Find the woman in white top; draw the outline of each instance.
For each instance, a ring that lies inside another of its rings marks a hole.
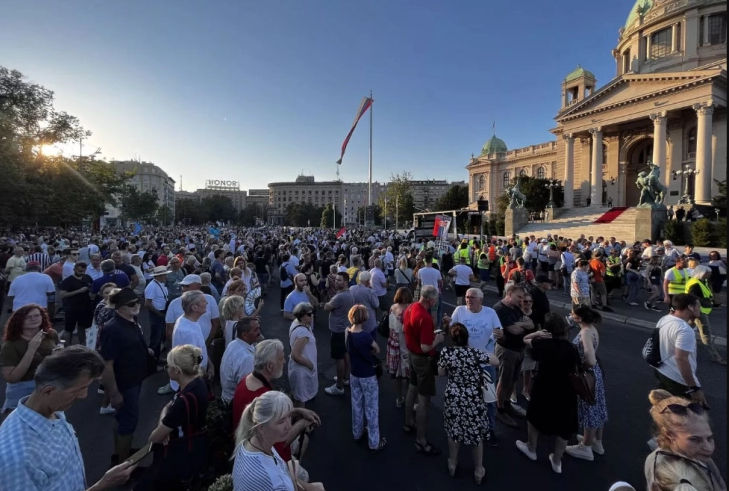
[[[318,391],[317,349],[316,342],[313,332],[313,313],[314,309],[310,303],[302,302],[295,306],[292,312],[295,318],[290,327],[289,333],[291,352],[288,372],[292,398],[296,407],[304,407],[306,402],[314,398]]]
[[[143,255],[142,261],[142,268],[144,272],[142,276],[137,275],[141,278],[143,276],[146,281],[151,281],[152,279],[151,274],[156,266],[152,258],[152,253],[148,252]]]
[[[225,347],[235,338],[235,324],[245,316],[244,307],[245,300],[242,296],[232,295],[221,300],[222,304],[220,310],[220,316],[225,323],[224,333]]]
[[[290,399],[280,391],[269,391],[254,399],[245,409],[236,432],[236,451],[232,475],[234,491],[300,491],[325,491],[322,483],[308,483],[296,478],[298,474],[298,464],[294,459],[287,464],[278,454],[273,447],[274,444],[286,440],[291,427],[291,413],[293,405]]]

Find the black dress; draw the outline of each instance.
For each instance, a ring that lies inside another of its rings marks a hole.
[[[568,375],[579,361],[578,353],[570,341],[563,339],[533,339],[532,344],[532,356],[538,363],[539,370],[534,380],[531,395],[531,399],[527,412],[527,419],[542,435],[555,435],[567,440],[578,431],[577,402],[577,397],[569,380]]]

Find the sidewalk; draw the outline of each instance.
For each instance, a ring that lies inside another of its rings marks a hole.
[[[650,311],[643,308],[643,302],[651,295],[646,291],[641,289],[639,306],[631,306],[621,299],[611,300],[610,307],[615,311],[611,313],[600,311],[600,316],[615,322],[648,329],[653,329],[660,318],[667,314],[668,310],[665,304],[658,304],[666,309],[661,312]],[[716,345],[727,347],[727,291],[723,291],[714,298],[723,306],[713,309],[709,317]],[[561,290],[552,290],[547,293],[551,306],[557,308],[571,310],[572,304],[570,297],[563,295]],[[497,290],[495,285],[488,285],[486,289],[496,294]],[[471,284],[477,288],[477,283]]]

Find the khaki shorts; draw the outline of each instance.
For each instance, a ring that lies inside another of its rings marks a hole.
[[[432,397],[436,395],[435,374],[433,371],[431,357],[410,353],[409,359],[410,377],[410,385],[417,387],[417,392],[419,396]]]
[[[607,291],[606,284],[603,282],[594,282],[592,285],[596,295],[600,296],[607,295]]]

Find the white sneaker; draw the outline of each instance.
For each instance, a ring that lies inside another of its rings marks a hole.
[[[325,389],[325,393],[332,396],[341,396],[345,394],[345,390],[342,388],[338,388],[335,384],[331,386],[326,388]]]
[[[592,445],[591,445],[593,453],[600,455],[604,455],[605,451],[601,440],[598,440],[594,439]],[[577,435],[577,441],[580,443],[584,442],[583,441],[583,436],[581,435]]]
[[[562,468],[561,461],[557,464],[556,465],[553,461],[553,454],[549,453],[549,460],[553,470],[555,473],[560,474],[562,473]]]
[[[350,381],[349,378],[344,378],[343,381],[342,380],[344,386],[348,386],[350,385]],[[336,381],[337,383],[338,378],[336,375],[334,378],[335,383]]]
[[[115,414],[116,410],[110,404],[107,406],[102,406],[99,411],[100,416],[101,415],[106,415]]]
[[[528,447],[528,444],[522,441],[518,440],[515,442],[517,448],[532,461],[536,461],[537,460],[537,456],[536,452],[531,452]]]
[[[587,447],[580,443],[581,444],[567,446],[565,452],[569,455],[575,458],[583,459],[589,461],[593,461],[594,459],[593,451],[591,447]]]
[[[157,390],[158,395],[163,395],[170,394],[175,392],[176,391],[170,387],[172,386],[168,383]]]

